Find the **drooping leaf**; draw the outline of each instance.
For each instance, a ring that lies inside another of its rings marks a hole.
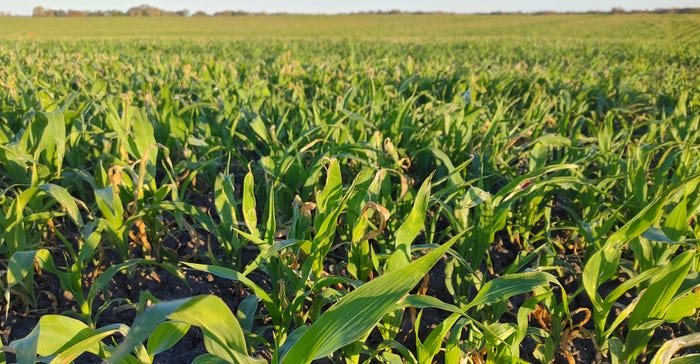
[[[38,187],[42,190],[51,196],[55,200],[65,208],[68,214],[72,221],[79,227],[83,227],[83,221],[81,216],[77,205],[74,198],[71,196],[65,188],[54,184],[45,184]]]
[[[236,281],[241,283],[253,291],[253,292],[263,303],[268,310],[273,322],[281,322],[281,313],[275,302],[265,290],[241,273],[228,268],[210,265],[182,262],[183,265],[201,271],[207,272],[219,277]]]
[[[248,356],[244,335],[236,319],[226,305],[220,298],[210,295],[201,295],[172,301],[158,302],[137,317],[124,341],[119,345],[111,357],[107,359],[107,363],[117,363],[130,352],[139,345],[163,322],[167,319],[200,327],[211,343],[207,348],[210,353],[227,361],[252,363],[261,362]],[[173,334],[179,336],[179,332]]]

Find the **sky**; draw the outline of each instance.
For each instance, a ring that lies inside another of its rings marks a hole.
[[[40,6],[51,9],[98,10],[107,10],[111,9],[126,10],[131,7],[146,4],[168,10],[178,10],[187,9],[193,12],[201,10],[210,13],[223,10],[239,10],[252,12],[335,13],[382,10],[427,11],[439,11],[463,13],[502,11],[519,11],[528,12],[545,10],[566,11],[609,10],[615,6],[630,10],[682,7],[700,7],[700,0],[597,0],[585,1],[563,0],[542,0],[538,1],[516,0],[491,0],[487,1],[441,0],[420,1],[416,0],[344,0],[241,0],[237,1],[227,0],[133,0],[42,0],[0,0],[0,11],[9,12],[14,15],[31,15],[33,7]]]

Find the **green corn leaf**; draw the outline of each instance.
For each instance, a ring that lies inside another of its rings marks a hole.
[[[251,234],[242,230],[233,228],[235,229],[233,230],[240,235],[245,239],[249,241],[249,242],[259,246],[265,246],[266,242],[266,241],[257,236]],[[246,272],[245,275],[246,275],[250,272]]]
[[[662,269],[658,267],[643,272],[623,282],[605,297],[600,307],[601,307],[600,311],[601,317],[598,318],[602,324],[603,320],[607,320],[607,318],[618,298],[631,289],[639,286],[639,285],[655,276]],[[604,337],[608,337],[617,327],[631,312],[636,304],[636,301],[634,301],[618,314],[614,322],[609,326],[604,335]]]
[[[8,264],[7,279],[8,288],[5,293],[9,295],[9,288],[21,282],[31,273],[34,271],[34,261],[37,251],[21,251],[13,254]]]
[[[465,318],[461,318],[453,325],[448,338],[447,342],[445,346],[445,363],[459,363],[463,355],[463,352],[461,346],[461,332],[465,326],[469,324],[470,319]]]
[[[108,286],[115,275],[122,270],[124,270],[136,265],[142,262],[142,259],[133,259],[116,265],[114,265],[108,268],[98,276],[90,287],[88,294],[88,300],[91,302],[98,294],[100,290]]]
[[[695,252],[693,251],[686,251],[675,258],[666,267],[653,278],[649,286],[641,298],[635,309],[630,316],[629,321],[630,328],[633,328],[648,319],[655,318],[661,318],[663,313],[667,308],[686,276],[691,266]]]
[[[78,253],[78,261],[83,263],[89,260],[93,257],[102,238],[102,233],[103,227],[95,222],[92,222],[87,225],[83,231],[84,237],[84,242]]]
[[[460,171],[466,167],[466,164],[461,165],[456,169],[452,161],[448,155],[444,152],[437,148],[431,147],[417,151],[416,154],[424,152],[428,152],[432,153],[434,157],[438,160],[442,162],[448,173],[448,180],[452,186],[464,186],[466,183],[460,174]]]
[[[103,340],[115,334],[127,335],[129,329],[126,325],[118,324],[113,324],[94,331],[90,330],[85,331],[87,335],[79,341],[74,343],[75,339],[70,342],[68,346],[59,350],[51,363],[68,363],[72,362],[85,352],[90,352],[99,356],[104,350]],[[52,333],[50,340],[54,339],[61,334],[60,327],[57,331]],[[146,355],[138,357],[143,361],[146,361],[150,358]],[[137,351],[141,354],[141,349]],[[42,326],[42,331],[44,330]]]
[[[153,333],[156,328],[167,319],[200,327],[210,341],[207,348],[209,352],[223,359],[235,362],[257,363],[261,361],[248,357],[244,335],[236,319],[226,305],[220,298],[210,295],[203,295],[177,300],[157,303],[138,316],[125,339],[117,348],[111,357],[107,359],[107,363],[117,363]]]
[[[541,177],[547,174],[565,170],[576,170],[580,168],[580,166],[573,164],[557,164],[540,168],[525,175],[513,179],[499,190],[492,198],[495,207],[512,199],[517,195],[521,194],[528,189],[521,187],[529,181],[531,181]]]
[[[620,250],[606,246],[601,249],[592,255],[584,267],[582,278],[584,287],[596,310],[602,313],[601,299],[597,291],[598,287],[611,278],[617,272],[618,264],[621,254]]]
[[[694,259],[695,251],[686,251],[675,258],[652,280],[649,286],[640,298],[629,317],[628,323],[630,330],[627,336],[627,343],[632,344],[625,348],[625,358],[631,362],[644,348],[649,340],[654,329],[659,325],[663,323],[662,318],[673,298],[686,277]]]
[[[124,341],[123,341],[106,361],[108,363],[118,363],[155,331],[156,328],[172,313],[190,299],[186,299],[164,302],[159,302],[137,317]]]
[[[230,364],[230,362],[226,360],[212,354],[204,354],[197,356],[192,362],[192,364]]]
[[[279,348],[277,352],[278,357],[284,357],[291,347],[293,347],[304,335],[310,327],[305,325],[299,327],[289,334],[282,345]]]
[[[71,346],[91,336],[92,332],[87,325],[80,321],[69,317],[57,315],[44,315],[40,320],[38,324],[40,328],[38,354],[42,356],[51,356],[59,353]]]
[[[428,308],[438,308],[448,312],[459,313],[465,315],[463,310],[456,306],[451,304],[446,303],[437,298],[432,296],[422,295],[408,295],[404,300],[402,305],[404,308],[413,307],[421,309]]]
[[[311,268],[316,279],[320,277],[323,270],[323,260],[330,250],[333,243],[339,216],[345,208],[346,200],[354,189],[355,180],[347,195],[343,196],[342,181],[339,164],[337,159],[331,159],[328,171],[324,190],[318,194],[318,199],[317,214],[314,219],[314,226],[316,233],[313,239],[311,258],[312,265],[303,271],[302,277],[308,277],[308,268]]]
[[[193,205],[181,202],[165,201],[158,204],[148,207],[145,211],[155,212],[172,211],[185,214],[195,220],[199,225],[203,229],[210,232],[214,232],[216,228],[210,216],[203,212]]]
[[[328,168],[325,186],[322,192],[319,192],[317,196],[317,207],[319,214],[315,222],[316,229],[318,229],[326,216],[337,207],[342,199],[342,178],[339,164],[337,159],[331,159]]]
[[[416,364],[417,362],[416,358],[410,350],[400,343],[394,340],[383,340],[377,347],[369,356],[371,358],[376,358],[380,353],[385,353],[388,349],[395,350],[402,355],[394,358],[400,362],[405,359],[405,363],[412,364]],[[386,360],[387,358],[382,354],[382,359]]]
[[[30,333],[22,339],[14,340],[7,346],[14,352],[18,364],[34,364],[37,360],[40,331],[40,325],[36,325]]]
[[[134,158],[145,159],[147,172],[149,180],[155,177],[156,164],[158,153],[157,143],[155,138],[153,125],[142,110],[136,110],[133,116],[132,133],[132,137],[128,139],[128,143],[131,147]]]
[[[244,299],[240,302],[237,310],[236,315],[239,322],[241,326],[244,330],[251,331],[253,326],[253,323],[259,300],[255,294],[250,294]]]
[[[47,124],[42,136],[39,149],[41,150],[46,149],[53,155],[49,156],[51,165],[55,168],[57,176],[60,176],[62,171],[63,162],[66,150],[66,127],[63,113],[55,111],[56,112],[49,112],[39,113],[47,119]]]
[[[649,240],[659,242],[670,244],[676,244],[677,242],[668,236],[663,230],[653,226],[651,226],[643,232],[641,236]]]
[[[571,141],[569,138],[556,134],[550,134],[548,133],[538,138],[537,142],[545,146],[550,147],[571,147]]]
[[[148,338],[147,347],[148,354],[151,360],[153,360],[154,356],[167,350],[174,346],[187,332],[191,326],[190,324],[182,323],[180,322],[166,321],[157,326]]]
[[[114,191],[113,187],[109,187],[102,189],[96,189],[94,192],[97,205],[105,220],[110,223],[113,228],[119,228],[123,223],[123,218],[124,210],[121,199],[120,199],[118,194]]]
[[[668,360],[668,364],[696,364],[700,362],[700,354],[686,354],[686,355],[679,357],[674,358],[669,361]],[[660,363],[664,363],[666,362],[662,362]]]
[[[98,355],[103,351],[103,339],[116,333],[126,334],[128,330],[126,326],[118,324],[105,327],[94,331],[81,321],[69,317],[57,315],[44,315],[31,333],[23,339],[14,341],[9,345],[15,352],[20,363],[24,362],[37,355],[46,358],[52,358],[50,362],[63,363],[72,361],[84,353],[89,352]]]
[[[200,327],[209,341],[207,348],[209,352],[225,359],[253,363],[257,361],[249,358],[244,333],[232,312],[220,298],[212,295],[202,295],[190,299],[169,315],[169,319],[186,323]]]
[[[267,291],[263,289],[241,273],[227,268],[217,266],[198,264],[194,263],[182,262],[182,264],[193,269],[210,273],[221,278],[233,280],[241,283],[245,286],[252,290],[255,295],[262,301],[271,317],[273,322],[280,323],[281,321],[281,313],[274,300],[269,295]]]
[[[260,139],[266,143],[271,143],[271,138],[267,128],[263,120],[258,116],[256,116],[249,121],[249,126],[253,131]]]
[[[613,337],[608,340],[609,355],[611,359],[611,364],[623,364],[622,356],[624,348],[624,344],[618,337]]]
[[[464,199],[462,202],[464,208],[471,208],[479,205],[487,201],[491,198],[491,195],[487,192],[477,187],[472,186],[468,189]]]
[[[389,364],[404,364],[404,362],[401,356],[397,354],[391,352],[385,351],[386,352],[382,352],[381,357],[383,361]]]
[[[242,202],[242,211],[244,220],[250,232],[250,234],[256,237],[261,237],[257,227],[257,223],[256,202],[254,192],[254,178],[251,170],[250,169],[244,178]]]
[[[639,236],[655,223],[663,213],[663,206],[679,192],[685,190],[686,185],[697,183],[700,179],[699,175],[686,180],[664,194],[656,198],[653,202],[646,206],[628,222],[614,233],[606,240],[605,244],[618,249],[632,239]]]
[[[416,321],[416,325],[415,329],[416,335],[417,350],[418,362],[421,364],[428,364],[432,363],[435,356],[440,350],[442,345],[443,340],[456,321],[461,317],[461,314],[457,313],[452,314],[437,325],[426,338],[424,342],[421,342],[418,334],[420,319],[422,312],[421,313]]]
[[[38,187],[45,192],[65,208],[68,215],[75,224],[79,227],[83,227],[83,221],[81,216],[77,205],[74,198],[70,195],[66,189],[60,186],[53,184],[45,184]]]
[[[263,247],[257,257],[247,265],[242,275],[246,276],[258,268],[271,257],[277,254],[286,248],[297,245],[312,244],[310,241],[304,240],[289,239],[282,241],[278,241],[271,245]],[[264,244],[264,241],[257,239],[242,231],[236,229],[236,231],[244,237],[249,239],[256,244]]]
[[[215,207],[223,225],[234,228],[238,222],[238,219],[236,214],[234,194],[233,175],[226,175],[220,174],[216,176],[215,187]]]
[[[678,203],[667,217],[664,223],[663,230],[670,239],[671,240],[677,242],[681,241],[685,235],[688,228],[688,222],[687,199],[685,194],[679,203]]]
[[[555,277],[548,273],[539,271],[518,273],[492,279],[484,284],[472,301],[466,306],[469,308],[485,304],[492,304],[503,300],[513,296],[530,292],[540,287],[548,285],[550,283],[559,284]]]
[[[5,225],[5,235],[11,237],[11,253],[22,248],[26,245],[26,232],[23,225],[25,216],[25,210],[28,205],[38,197],[35,196],[41,192],[46,194],[62,205],[71,219],[77,226],[82,227],[83,223],[76,203],[72,196],[62,187],[52,184],[44,184],[37,187],[31,187],[22,191],[11,203],[5,218],[9,224]],[[48,218],[48,216],[40,214],[49,212],[41,211],[43,212],[36,212],[34,216],[38,218]]]
[[[307,363],[315,359],[326,357],[336,350],[360,339],[370,330],[387,314],[397,309],[405,295],[411,290],[450,247],[462,237],[461,233],[438,248],[408,265],[383,275],[363,285],[345,296],[323,314],[290,349],[283,359],[282,363]]]
[[[54,267],[52,257],[47,249],[41,249],[29,251],[21,251],[13,254],[8,263],[6,278],[8,283],[4,291],[4,297],[6,302],[5,313],[6,317],[9,313],[10,306],[11,289],[15,286],[23,283],[24,281],[33,276],[35,260],[39,265],[39,267],[53,271]],[[27,287],[33,295],[33,281]]]
[[[269,196],[267,210],[268,208],[268,216],[266,222],[265,240],[268,245],[274,244],[274,238],[277,227],[276,225],[275,206],[275,188],[272,186],[270,186]]]
[[[700,292],[694,292],[673,300],[668,306],[664,315],[664,320],[668,322],[675,323],[679,322],[681,319],[693,316],[700,306]]]
[[[387,271],[395,270],[408,264],[411,256],[410,251],[410,246],[423,229],[431,190],[431,177],[428,177],[422,184],[417,194],[411,211],[408,216],[396,232],[395,237],[395,246],[396,250],[392,255],[387,262]]]

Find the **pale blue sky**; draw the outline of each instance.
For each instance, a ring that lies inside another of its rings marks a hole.
[[[657,0],[594,0],[590,1],[556,0],[531,1],[521,0],[498,0],[476,1],[442,0],[421,1],[413,0],[362,0],[348,1],[326,0],[243,0],[236,1],[212,0],[189,0],[101,0],[0,0],[0,11],[9,12],[15,15],[30,15],[34,6],[42,6],[53,9],[98,10],[118,9],[123,10],[146,3],[163,9],[172,10],[187,9],[191,11],[203,10],[209,13],[222,10],[240,10],[256,12],[330,13],[372,10],[387,10],[398,9],[408,11],[442,11],[463,13],[501,11],[522,11],[526,12],[544,10],[567,11],[608,10],[614,7],[621,7],[625,9],[648,9],[678,7],[700,7],[700,0],[671,0],[667,1]]]

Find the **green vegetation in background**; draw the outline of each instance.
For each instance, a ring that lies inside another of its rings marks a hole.
[[[659,42],[693,42],[700,38],[700,16],[696,14],[578,14],[556,15],[461,15],[439,14],[409,14],[377,15],[358,14],[354,15],[292,15],[182,18],[178,17],[152,18],[140,17],[88,18],[38,18],[6,17],[0,18],[0,37],[14,40],[23,39],[95,39],[156,38],[182,39],[201,38],[228,39],[346,38],[352,39],[417,40],[503,39],[558,40],[620,41]]]

